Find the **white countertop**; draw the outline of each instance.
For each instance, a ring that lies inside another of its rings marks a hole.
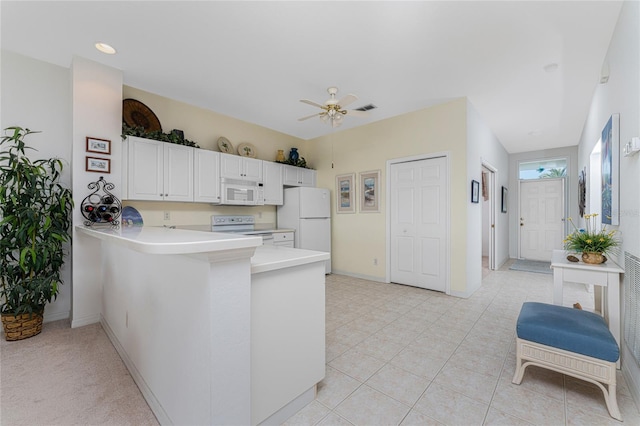
[[[251,261],[251,274],[260,273],[322,261],[330,259],[330,253],[268,245],[262,246],[262,238],[230,233],[221,233],[159,227],[122,227],[118,229],[94,227],[76,226],[78,232],[106,241],[117,243],[140,252],[152,254],[191,254],[222,251],[246,248],[256,248]]]
[[[262,239],[258,237],[226,233],[204,232],[181,229],[174,229],[162,227],[122,227],[118,229],[80,226],[76,226],[76,231],[102,240],[114,242],[128,247],[137,251],[152,254],[192,254],[247,248],[262,246]]]
[[[251,273],[253,274],[265,272],[317,262],[323,262],[330,259],[330,254],[326,252],[313,251],[279,246],[267,245],[256,247],[255,255],[251,258]]]
[[[248,235],[252,235],[271,234],[276,233],[295,232],[295,229],[283,228],[279,229],[275,229],[273,225],[265,224],[255,224],[255,230],[251,231],[245,231],[237,234]],[[205,232],[211,232],[211,225],[176,225],[175,229],[191,230]]]

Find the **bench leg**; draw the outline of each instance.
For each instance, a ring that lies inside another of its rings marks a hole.
[[[512,380],[512,383],[517,385],[521,384],[524,374],[526,368],[528,364],[523,363],[519,352],[519,348],[518,346],[517,353],[516,364],[516,368],[514,376]]]
[[[604,395],[607,408],[611,416],[612,417],[622,422],[622,416],[617,403],[616,389],[616,385],[609,384],[606,392],[604,388],[602,388]]]

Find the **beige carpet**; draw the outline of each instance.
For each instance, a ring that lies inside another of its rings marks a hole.
[[[4,426],[27,425],[158,425],[157,421],[101,326],[97,324],[71,329],[68,319],[44,324],[42,334],[18,342],[7,342],[0,333],[0,424]]]

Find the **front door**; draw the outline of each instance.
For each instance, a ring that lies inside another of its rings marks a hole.
[[[556,179],[523,180],[520,184],[520,257],[531,260],[551,261],[552,250],[563,248],[564,228],[564,178]]]
[[[392,282],[445,292],[447,280],[447,260],[448,244],[447,237],[448,221],[446,204],[448,174],[446,157],[392,164],[390,168],[390,236],[391,240],[390,255],[390,277]]]

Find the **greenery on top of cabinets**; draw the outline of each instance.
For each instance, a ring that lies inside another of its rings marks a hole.
[[[304,157],[300,157],[296,160],[294,160],[289,158],[285,160],[281,161],[275,161],[278,163],[304,168],[309,168]]]
[[[123,122],[122,125],[122,134],[121,136],[123,140],[128,136],[133,136],[156,140],[159,141],[199,148],[199,145],[195,142],[182,137],[176,133],[173,132],[169,133],[164,133],[160,130],[148,132],[142,127],[132,127]]]
[[[59,158],[32,160],[24,154],[26,149],[34,149],[26,145],[24,137],[35,132],[18,127],[7,127],[0,143],[0,296],[1,300],[0,309],[3,314],[15,314],[42,313],[46,303],[56,298],[61,281],[61,271],[65,258],[63,245],[70,240],[71,213],[73,208],[72,191],[59,183],[63,165]]]

